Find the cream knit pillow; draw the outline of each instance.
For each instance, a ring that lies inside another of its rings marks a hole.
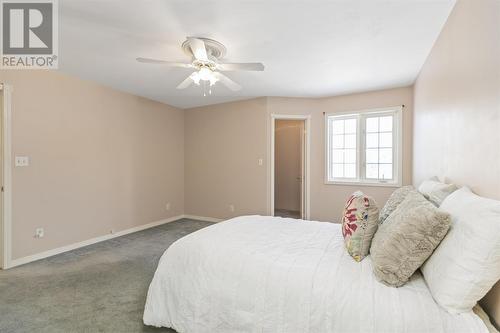
[[[410,192],[416,192],[413,186],[409,185],[408,186],[404,186],[395,190],[391,195],[384,206],[380,212],[379,219],[379,223],[383,223],[387,218],[397,207],[406,197]]]

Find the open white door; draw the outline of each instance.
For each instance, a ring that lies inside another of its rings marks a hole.
[[[11,94],[12,88],[8,85],[0,83],[0,268],[5,269],[10,267],[11,259],[11,164]]]
[[[305,159],[306,153],[306,141],[305,120],[301,125],[301,160],[301,171],[300,182],[301,188],[300,195],[301,211],[300,209],[301,215],[301,219],[306,219],[305,210],[306,205],[305,202],[305,198],[306,198],[305,194],[306,190],[305,183],[305,170],[306,170],[305,166],[306,158]]]

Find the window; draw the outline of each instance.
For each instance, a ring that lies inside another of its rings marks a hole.
[[[401,107],[381,109],[342,114],[326,114],[326,183],[358,183],[378,185],[401,185]]]

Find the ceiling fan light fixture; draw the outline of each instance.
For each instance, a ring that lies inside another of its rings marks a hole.
[[[207,67],[201,67],[199,71],[198,72],[199,78],[203,81],[211,81],[213,77],[214,79],[213,71],[211,70]]]
[[[219,79],[212,75],[212,76],[209,81],[210,81],[210,86],[213,86],[217,81],[218,83]]]
[[[200,76],[198,72],[195,72],[191,74],[190,77],[195,84],[198,85],[200,84]]]
[[[191,78],[196,85],[200,85],[200,81],[207,81],[211,84],[209,85],[212,86],[217,82],[220,80],[216,77],[216,76],[213,70],[209,67],[202,66],[198,71],[193,73],[191,76]]]

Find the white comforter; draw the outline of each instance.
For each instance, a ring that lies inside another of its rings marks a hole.
[[[421,275],[417,272],[407,284],[400,288],[391,288],[377,282],[372,272],[371,258],[367,257],[360,263],[355,262],[345,251],[340,226],[336,224],[257,216],[243,216],[208,227],[180,239],[169,247],[162,257],[149,289],[144,315],[144,324],[169,327],[182,332],[348,332],[488,332],[483,322],[473,312],[456,315],[449,314],[435,303]]]

